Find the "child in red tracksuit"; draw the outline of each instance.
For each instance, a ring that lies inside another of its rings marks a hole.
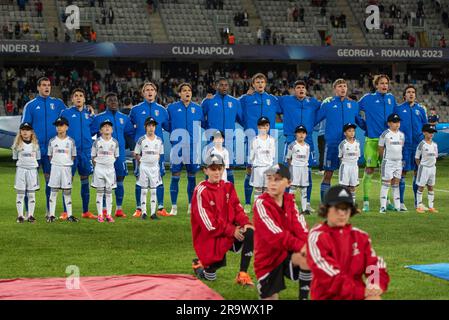
[[[278,293],[285,288],[284,277],[288,277],[292,280],[299,280],[299,299],[304,300],[308,298],[311,275],[306,260],[307,225],[303,215],[299,213],[293,194],[285,193],[286,188],[291,184],[291,178],[289,168],[282,164],[277,164],[265,171],[267,191],[256,200],[254,205],[255,247],[255,257],[254,266],[256,275],[258,279],[258,290],[261,299],[278,299]]]
[[[254,286],[251,278],[247,272],[253,252],[253,228],[240,203],[233,184],[222,180],[222,176],[225,169],[224,159],[218,154],[212,154],[205,160],[206,166],[203,171],[209,179],[202,182],[195,188],[192,199],[192,210],[191,219],[193,243],[198,259],[193,259],[193,268],[195,273],[199,278],[212,281],[216,279],[216,271],[226,265],[226,253],[230,251],[237,252],[241,251],[240,271],[235,279],[237,283],[244,286]]]
[[[307,260],[313,274],[311,290],[311,298],[315,300],[338,300],[342,299],[349,300],[380,300],[381,296],[387,289],[389,281],[389,276],[386,269],[386,265],[382,258],[377,256],[371,245],[371,241],[368,234],[352,226],[348,223],[351,216],[357,213],[357,209],[353,202],[350,190],[342,186],[334,186],[328,190],[320,210],[319,215],[326,218],[325,222],[313,228],[310,232],[308,238],[308,253]]]

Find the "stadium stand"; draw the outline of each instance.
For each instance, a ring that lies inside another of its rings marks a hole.
[[[16,1],[4,0],[0,0],[0,24],[2,31],[0,34],[0,40],[47,40],[48,37],[45,22],[45,7],[44,10],[44,16],[39,17],[36,8],[35,3],[30,1],[23,1],[24,5],[24,10],[20,10],[19,6]],[[16,24],[18,27],[19,32],[16,32]]]
[[[97,32],[97,41],[126,42],[141,42],[152,43],[152,39],[149,15],[144,1],[133,1],[105,0],[103,8],[99,6],[98,1],[92,8],[88,0],[79,0],[77,1],[69,1],[80,8],[81,24],[81,32],[84,38],[82,41],[88,41],[91,28]],[[61,22],[65,14],[65,9],[68,1],[64,0],[57,0],[57,6]],[[72,30],[69,35],[72,41],[76,40],[76,32]],[[111,24],[109,18],[109,8],[112,8],[113,14],[113,19]]]
[[[381,25],[379,29],[367,30],[365,26],[365,20],[368,15],[364,13],[366,8],[373,1],[362,0],[350,7],[353,11],[354,16],[359,17],[360,28],[364,31],[369,46],[402,47],[412,46],[409,41],[409,36],[415,38],[416,42],[415,47],[438,47],[440,38],[444,33],[442,26],[441,16],[437,11],[433,4],[436,1],[423,1],[423,5],[422,9],[423,13],[419,14],[418,5],[419,1],[397,0],[386,0],[378,1],[380,9],[380,17]],[[394,26],[393,32],[387,30],[389,26]],[[391,9],[392,4],[395,6],[394,15]]]

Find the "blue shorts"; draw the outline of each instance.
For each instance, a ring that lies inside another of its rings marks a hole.
[[[336,143],[330,144],[331,143],[326,143],[324,155],[324,170],[327,171],[334,171],[338,169],[339,169],[340,164],[340,160],[338,156],[338,145],[340,144]]]
[[[134,159],[133,162],[133,170],[135,177],[138,177],[140,173],[139,172],[139,166],[137,164],[137,160]],[[165,174],[165,170],[164,159],[163,160],[162,156],[159,162],[160,168],[160,174],[162,178]]]
[[[75,157],[74,162],[72,168],[72,175],[74,176],[77,170],[78,170],[79,177],[80,176],[88,176],[92,174],[93,172],[93,165],[92,163],[90,151],[88,152],[90,153],[84,152],[82,152]]]
[[[117,158],[114,164],[116,175],[116,177],[124,177],[128,175],[128,170],[126,160],[126,158],[119,158],[121,157]]]
[[[51,171],[51,165],[49,157],[46,154],[41,157],[41,160],[38,161],[39,166],[41,166],[44,174],[48,174],[49,175]]]
[[[416,171],[417,169],[417,167],[415,159],[415,155],[416,147],[415,149],[411,148],[403,148],[403,170],[406,171]]]
[[[185,164],[185,165],[187,172],[188,173],[192,174],[196,174],[200,169],[201,168],[199,164]],[[181,172],[184,164],[182,163],[178,163],[180,164],[170,164],[172,174]]]

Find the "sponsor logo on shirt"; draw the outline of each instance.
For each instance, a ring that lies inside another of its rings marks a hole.
[[[215,103],[214,106],[218,107],[218,103]]]
[[[74,114],[73,113],[72,118],[76,118],[76,115]]]
[[[146,111],[142,111],[141,115],[142,114],[146,114]]]
[[[41,109],[39,105],[36,107],[36,111],[37,110]]]

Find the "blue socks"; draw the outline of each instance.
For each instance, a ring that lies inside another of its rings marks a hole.
[[[311,196],[312,190],[312,173],[310,168],[309,171],[309,186],[307,188],[307,202],[310,203]]]
[[[400,192],[400,202],[403,203],[404,203],[404,199],[405,185],[405,178],[403,177],[402,176],[399,184]]]
[[[227,177],[228,181],[232,183],[233,185],[234,183],[234,175],[233,170],[229,170],[228,168],[227,173]]]
[[[141,203],[140,198],[141,200],[141,188],[140,186],[136,184],[135,187],[135,196],[136,204],[136,208],[141,208]]]
[[[170,193],[172,205],[177,205],[177,201],[179,190],[179,184],[180,176],[172,176],[171,178],[170,189]]]
[[[164,187],[163,183],[157,187],[156,191],[158,206],[159,208],[163,208],[164,206]]]
[[[328,183],[327,183],[322,182],[321,184],[320,191],[321,196],[321,200],[322,204],[324,202],[324,198],[326,193],[330,188],[330,184]]]
[[[81,195],[82,201],[83,213],[87,212],[90,210],[88,209],[89,205],[90,196],[89,179],[87,178],[82,180],[81,181]]]
[[[413,180],[413,187],[414,197],[415,209],[417,206],[417,197],[418,187],[416,183],[416,175],[414,175]]]
[[[253,190],[253,188],[250,184],[250,180],[251,176],[248,174],[246,174],[244,183],[245,199],[245,204],[250,205],[251,203],[251,198]]]
[[[121,207],[123,202],[124,194],[124,184],[123,180],[121,181],[117,181],[117,186],[115,190],[116,201],[116,205],[117,207]]]
[[[45,182],[46,188],[45,186],[46,198],[46,204],[47,214],[49,211],[49,201],[51,192],[51,188],[48,186],[49,180],[46,180]],[[27,203],[27,198],[26,201],[25,203]]]
[[[189,176],[187,177],[188,181],[187,186],[188,199],[188,203],[190,204],[196,184],[196,177],[194,176]]]

